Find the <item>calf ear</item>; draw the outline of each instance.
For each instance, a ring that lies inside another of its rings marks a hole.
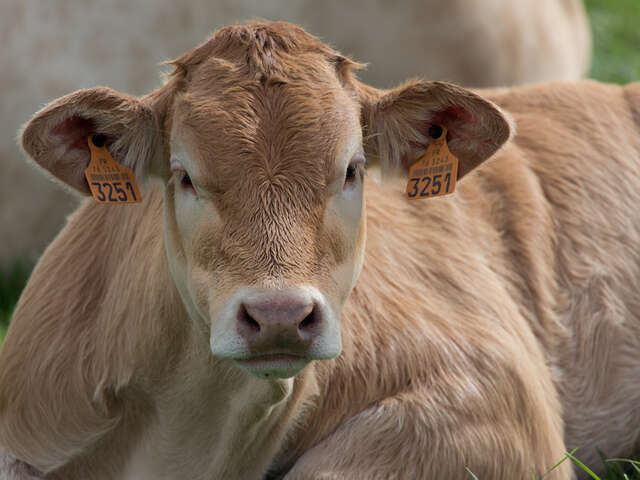
[[[87,90],[81,90],[57,99],[38,112],[25,127],[22,133],[22,145],[24,149],[34,161],[65,184],[86,195],[91,194],[84,173],[90,159],[90,152],[87,141],[88,137],[97,134],[105,135],[107,148],[116,161],[132,169],[138,179],[142,179],[154,158],[160,155],[162,142],[159,136],[160,129],[152,109],[137,98],[125,95],[110,89],[101,87]]]
[[[361,90],[362,113],[365,130],[365,148],[368,159],[381,164],[383,172],[400,168],[406,170],[423,155],[431,139],[428,133],[432,125],[445,126],[448,131],[447,139],[450,151],[459,159],[458,178],[462,177],[493,155],[511,137],[513,129],[512,120],[494,104],[470,91],[452,84],[440,82],[413,82],[387,92],[380,92],[368,88]]]

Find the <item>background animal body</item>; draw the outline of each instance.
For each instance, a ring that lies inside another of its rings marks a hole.
[[[435,80],[445,80],[476,87],[509,85],[555,79],[577,79],[587,71],[590,55],[590,34],[581,0],[413,0],[399,4],[380,1],[351,0],[347,2],[227,0],[182,2],[178,3],[166,0],[129,2],[112,0],[95,4],[70,0],[47,2],[9,0],[0,5],[0,30],[5,48],[0,58],[3,94],[0,100],[0,225],[6,226],[0,246],[0,268],[5,268],[17,259],[35,259],[62,226],[65,217],[78,202],[60,186],[46,179],[24,162],[15,142],[15,132],[43,103],[73,90],[103,84],[131,94],[142,94],[158,86],[157,64],[175,56],[199,42],[218,26],[256,17],[297,22],[358,61],[371,63],[373,67],[361,75],[362,79],[378,87],[389,87],[408,77],[419,76]]]
[[[509,146],[463,181],[456,196],[423,204],[406,202],[401,183],[368,184],[368,255],[361,278],[344,314],[344,353],[339,359],[315,363],[284,391],[258,392],[277,404],[267,417],[274,442],[257,435],[272,450],[262,450],[259,443],[246,442],[247,430],[236,430],[236,438],[224,438],[219,453],[230,445],[242,445],[258,471],[247,472],[247,461],[222,465],[228,473],[260,475],[259,464],[300,479],[335,471],[343,475],[388,478],[398,473],[411,477],[461,478],[467,465],[482,478],[525,478],[534,467],[539,475],[569,447],[590,438],[613,455],[637,454],[640,392],[626,380],[637,377],[640,324],[636,312],[640,300],[631,280],[638,277],[640,234],[637,214],[640,144],[635,138],[640,124],[640,84],[620,87],[585,82],[479,92],[513,114],[520,130]],[[142,205],[129,209],[101,208],[88,200],[45,255],[24,295],[2,354],[2,430],[26,458],[45,470],[65,465],[77,451],[66,472],[117,472],[126,457],[166,459],[167,437],[139,432],[170,431],[180,444],[180,428],[189,435],[190,454],[201,459],[185,467],[218,468],[205,441],[220,442],[217,430],[188,414],[191,427],[162,425],[175,405],[201,405],[223,390],[211,386],[224,382],[238,391],[253,392],[269,383],[244,378],[226,364],[212,360],[200,328],[188,320],[169,277],[159,218],[163,200],[165,213],[172,208],[172,189],[162,201],[157,186]],[[442,98],[459,102],[474,113],[450,120],[451,148],[465,154],[464,162],[490,154],[508,138],[508,124],[492,104],[448,84],[411,84],[404,91],[419,96],[368,92],[361,101],[368,129],[392,124],[382,116],[413,106],[433,89],[435,110],[404,118],[405,124],[439,115]],[[210,422],[215,415],[248,421],[265,413],[252,394],[231,403],[232,415],[211,407],[195,411]],[[56,121],[45,109],[27,130],[25,146],[38,162],[56,155],[39,148],[38,129]],[[78,409],[59,409],[59,416],[42,415],[43,404],[28,395],[44,395],[61,391],[63,405],[84,401]],[[382,146],[393,130],[382,130],[364,145],[370,158],[386,162]],[[82,349],[61,348],[76,328],[87,330]],[[66,294],[55,296],[56,308],[39,296],[54,285]],[[16,419],[26,419],[39,427],[26,434]],[[80,357],[93,367],[66,372],[64,365],[81,365]],[[128,473],[151,465],[142,461],[126,464]],[[568,463],[553,475],[571,479]],[[78,259],[101,251],[93,265]],[[603,342],[598,332],[605,325],[610,341]],[[43,129],[43,141],[57,141]],[[153,269],[133,268],[135,260]],[[486,128],[497,137],[479,136]],[[62,377],[68,388],[53,384]],[[109,455],[95,455],[89,445]],[[88,320],[87,309],[100,317]],[[130,319],[140,324],[124,329]],[[24,356],[24,349],[41,355]]]

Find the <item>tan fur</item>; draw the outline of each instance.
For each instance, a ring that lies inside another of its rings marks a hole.
[[[577,79],[588,71],[590,52],[589,27],[581,0],[410,0],[394,6],[363,0],[320,2],[313,0],[273,0],[262,2],[247,0],[195,0],[179,3],[172,0],[140,0],[133,2],[106,0],[99,5],[75,0],[51,0],[45,5],[38,1],[4,0],[0,5],[0,38],[6,47],[1,58],[0,131],[4,132],[0,145],[0,225],[4,226],[0,243],[0,268],[11,266],[17,259],[36,260],[64,224],[66,216],[76,208],[79,200],[26,163],[15,141],[15,133],[42,105],[73,90],[103,85],[138,96],[159,86],[158,64],[193,46],[217,27],[249,18],[284,20],[300,24],[360,61],[370,63],[373,67],[360,73],[362,80],[386,88],[414,75],[479,87],[528,83],[556,79]]]
[[[175,73],[164,87],[141,100],[163,130],[155,142],[164,159],[143,159],[156,174],[145,190],[145,202],[134,206],[100,206],[87,199],[41,259],[21,299],[0,357],[0,445],[50,478],[262,478],[268,470],[273,478],[467,478],[466,468],[486,479],[529,478],[547,471],[570,448],[581,446],[580,457],[597,468],[596,447],[613,457],[639,453],[640,391],[630,379],[639,378],[640,298],[634,284],[639,272],[640,86],[618,87],[585,82],[472,93],[449,84],[412,82],[390,92],[377,91],[354,80],[349,62],[292,25],[232,26],[176,61]],[[293,379],[262,380],[248,375],[231,361],[211,356],[208,336],[217,319],[199,317],[241,284],[279,287],[311,281],[339,306],[349,292],[348,283],[335,275],[339,269],[357,273],[366,236],[366,254],[358,282],[342,309],[343,354],[332,360],[315,361]],[[338,212],[325,215],[334,198],[327,190],[341,175],[336,151],[359,109],[365,136],[365,150],[371,161],[404,166],[426,147],[428,125],[442,123],[451,129],[450,145],[466,173],[454,196],[413,202],[404,199],[404,179],[365,183],[366,216],[354,231]],[[195,168],[194,181],[206,196],[204,218],[181,216],[179,181],[167,171],[172,134],[188,145]],[[574,478],[567,462],[548,478]],[[34,154],[29,125],[23,141],[27,152]],[[504,110],[514,118],[518,132],[503,150],[514,129]],[[42,123],[52,111],[46,108],[34,120]],[[45,127],[40,133],[55,143]]]

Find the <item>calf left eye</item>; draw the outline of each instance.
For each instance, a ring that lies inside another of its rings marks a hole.
[[[181,185],[186,188],[193,188],[193,185],[190,176],[185,172],[181,180]]]
[[[345,187],[350,184],[354,182],[357,178],[359,169],[364,167],[366,161],[362,150],[354,155],[346,170],[344,185]]]
[[[351,181],[355,180],[357,172],[357,168],[355,164],[350,164],[346,170],[345,183],[351,182]]]

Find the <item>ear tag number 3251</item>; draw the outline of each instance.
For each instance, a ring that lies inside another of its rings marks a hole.
[[[406,192],[406,197],[411,200],[440,196],[453,193],[455,189],[458,171],[458,159],[449,150],[446,139],[448,130],[442,126],[440,136],[431,141],[424,155],[415,163],[410,168]]]
[[[116,204],[139,203],[142,199],[132,170],[115,161],[104,145],[104,137],[99,134],[93,137],[89,136],[88,141],[91,156],[89,165],[85,170],[85,175],[94,199],[97,203],[106,204]]]

